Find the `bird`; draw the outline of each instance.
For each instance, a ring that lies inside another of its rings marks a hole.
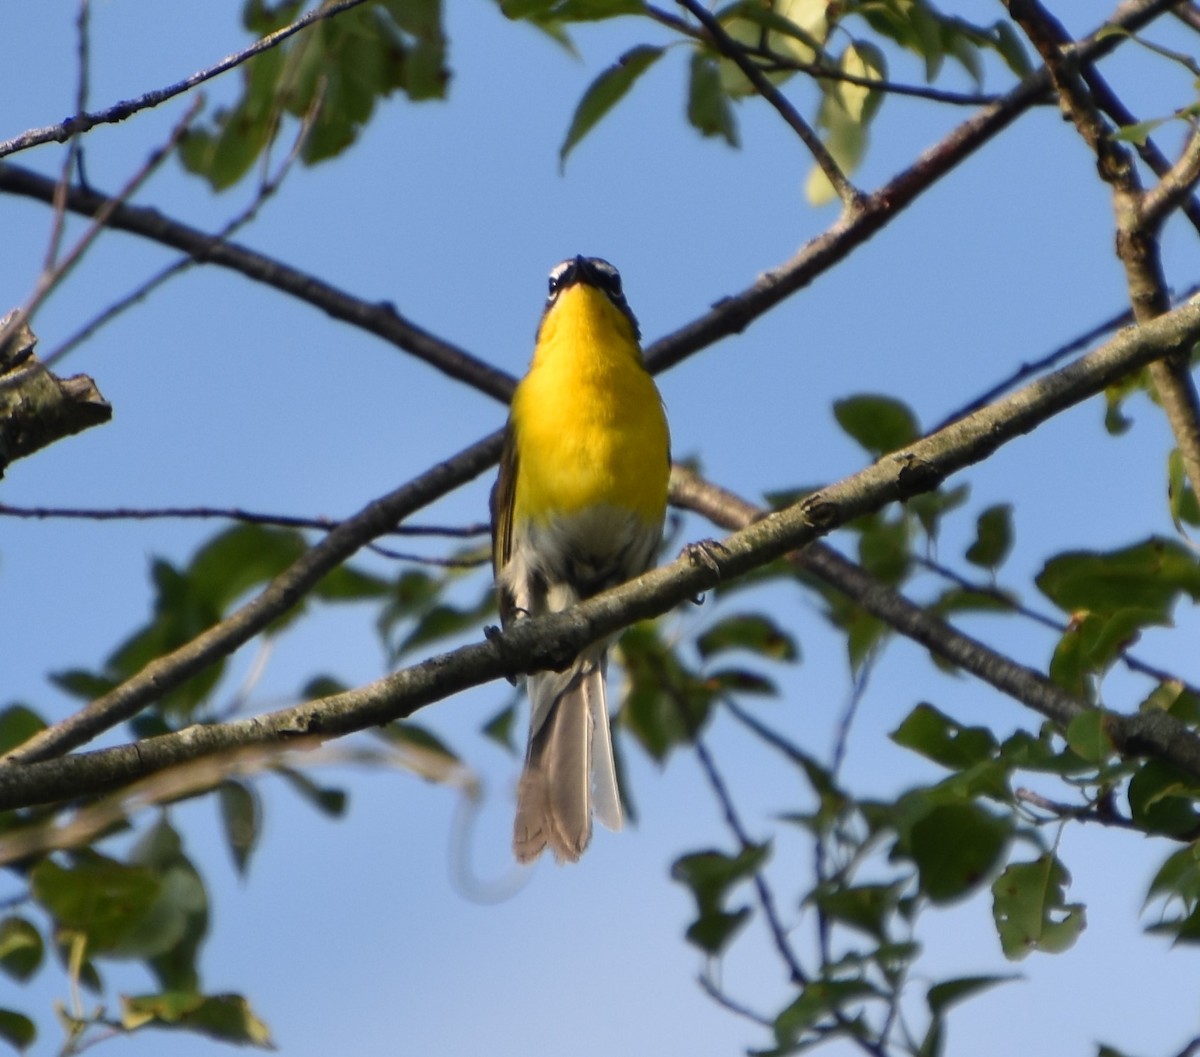
[[[646,572],[653,564],[662,539],[670,470],[670,436],[663,401],[643,361],[638,323],[626,300],[619,271],[603,258],[578,256],[559,262],[549,273],[549,288],[529,369],[515,389],[506,426],[499,472],[490,499],[494,573],[502,625],[561,610]],[[558,863],[577,862],[591,840],[593,815],[610,830],[620,830],[623,820],[612,747],[607,692],[607,640],[587,647],[565,670],[532,673],[525,682],[531,710],[527,748],[518,789],[512,848],[519,863],[533,863],[548,847]]]

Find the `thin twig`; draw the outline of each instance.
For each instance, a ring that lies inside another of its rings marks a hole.
[[[52,230],[43,265],[43,274],[53,273],[65,230],[66,194],[80,149],[80,141],[77,134],[70,138],[63,161],[55,197]],[[89,23],[90,15],[89,0],[79,0],[79,8],[76,20],[77,34],[77,75],[76,112],[85,112],[87,104],[90,62]]]
[[[29,520],[60,519],[106,521],[110,520],[205,519],[221,519],[268,526],[313,529],[329,532],[343,524],[345,520],[252,512],[237,508],[195,507],[139,508],[81,508],[25,507],[0,504],[0,516]],[[461,526],[408,524],[395,525],[384,534],[409,537],[424,536],[451,538],[478,538],[489,533],[489,524],[480,522]]]
[[[729,36],[716,18],[696,0],[678,0],[704,27],[716,49],[736,64],[753,86],[756,92],[774,108],[805,145],[841,201],[846,212],[853,214],[861,197],[860,193],[850,182],[837,162],[809,124],[748,57],[740,45]]]
[[[23,306],[14,312],[0,332],[0,348],[4,347],[10,337],[18,332],[23,324],[29,323],[40,306],[61,283],[84,255],[98,236],[108,225],[113,215],[161,165],[185,130],[198,108],[198,102],[184,116],[172,130],[166,142],[154,151],[114,197],[104,200],[97,209],[92,223],[72,248],[51,270],[40,275],[34,290]]]
[[[1014,790],[1014,797],[1017,801],[1047,812],[1053,817],[1046,819],[1038,819],[1038,823],[1073,821],[1098,823],[1105,826],[1130,830],[1143,833],[1146,831],[1131,819],[1121,815],[1110,807],[1097,807],[1093,805],[1078,806],[1066,804],[1049,799],[1027,788],[1020,787]]]
[[[64,142],[101,124],[119,122],[142,110],[155,107],[241,65],[249,59],[281,44],[291,36],[315,23],[338,15],[369,0],[335,0],[335,2],[320,4],[299,19],[183,80],[93,113],[80,112],[58,124],[29,130],[0,144],[0,158],[46,142]]]
[[[214,245],[225,241],[257,217],[266,203],[277,191],[299,157],[314,125],[324,100],[324,91],[317,91],[288,153],[273,175],[265,174],[254,197],[247,207],[229,221],[213,238]],[[186,270],[196,263],[197,258],[187,255],[160,270],[129,293],[112,304],[68,338],[43,359],[43,363],[49,370],[71,351],[125,311],[142,301],[170,279]]]
[[[909,204],[1030,108],[1045,100],[1052,84],[1044,68],[1031,75],[998,102],[983,108],[956,128],[909,167],[863,199],[852,222],[841,218],[823,233],[809,241],[792,259],[760,276],[748,289],[722,299],[708,312],[649,346],[646,351],[647,366],[655,373],[662,372],[722,338],[740,332],[775,305],[804,288],[900,215]],[[1076,61],[1096,61],[1127,41],[1127,37],[1106,31],[1114,26],[1131,31],[1142,27],[1171,7],[1177,0],[1137,0],[1122,5],[1116,17],[1067,52]],[[0,190],[4,190],[4,171],[0,166]]]
[[[774,896],[762,872],[757,869],[753,876],[755,890],[775,948],[787,968],[791,982],[798,987],[808,986],[809,978],[791,944],[775,903]],[[742,823],[727,787],[702,739],[697,735],[691,743],[709,784],[720,806],[728,827],[738,843],[740,852],[757,846],[750,838]]]
[[[700,986],[711,999],[724,1009],[765,1029],[772,1030],[775,1023],[774,1019],[755,1012],[748,1007],[732,998],[713,981],[709,973],[705,972],[698,977],[698,982]]]
[[[851,84],[883,93],[909,97],[958,106],[979,106],[998,102],[1001,96],[994,93],[978,93],[960,92],[904,83],[852,74],[826,63],[804,62],[765,47],[742,44],[748,55],[773,64],[778,69],[807,74],[817,80],[826,80]],[[643,9],[651,19],[683,35],[699,41],[707,41],[706,34],[684,19],[648,3]]]

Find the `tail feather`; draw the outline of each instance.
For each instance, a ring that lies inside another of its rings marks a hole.
[[[596,775],[595,807],[598,819],[611,829],[621,828],[621,817],[606,704],[604,660],[582,660],[566,674],[546,673],[530,676],[528,687],[534,717],[525,765],[519,785],[513,842],[515,857],[521,862],[533,862],[548,845],[558,862],[577,862],[591,839],[593,803],[592,774]]]

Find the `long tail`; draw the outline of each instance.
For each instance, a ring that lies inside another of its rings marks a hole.
[[[524,770],[519,784],[513,843],[515,857],[522,863],[534,861],[548,845],[559,863],[577,861],[590,841],[593,815],[611,830],[621,829],[622,817],[609,726],[606,689],[606,656],[582,658],[565,673],[538,673],[527,680],[532,711],[530,733]]]

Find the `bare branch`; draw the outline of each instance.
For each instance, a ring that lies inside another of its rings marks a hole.
[[[32,319],[37,310],[77,264],[117,211],[160,166],[183,133],[196,109],[194,105],[174,127],[165,143],[154,151],[114,197],[100,200],[95,211],[93,222],[71,250],[49,270],[40,275],[32,293],[24,305],[8,318],[6,325],[0,329],[0,349],[4,348],[11,335]],[[60,188],[55,184],[53,194],[60,194]]]
[[[23,507],[0,504],[0,516],[31,520],[61,519],[106,521],[113,520],[207,520],[218,519],[270,526],[313,529],[329,532],[346,522],[339,519],[287,515],[247,511],[240,508],[223,508],[203,506],[152,508],[119,507],[115,508],[75,508]],[[395,525],[385,534],[403,536],[431,536],[455,538],[476,538],[487,534],[490,528],[485,522],[459,526],[419,525]]]
[[[196,263],[196,257],[185,256],[160,270],[129,293],[109,306],[63,342],[44,359],[46,366],[51,367],[104,326],[147,297],[157,288]],[[323,101],[323,92],[317,92],[288,153],[273,175],[264,175],[255,195],[246,208],[232,218],[213,238],[214,245],[225,242],[237,231],[255,219],[266,203],[277,191],[297,160],[310,133]]]
[[[489,365],[448,342],[439,339],[401,316],[390,302],[369,303],[311,275],[241,246],[171,219],[151,208],[120,206],[106,219],[109,227],[137,234],[185,252],[197,262],[218,264],[317,307],[331,317],[352,324],[387,341],[448,375],[506,403],[516,382],[510,375]],[[37,174],[8,163],[0,163],[0,190],[52,202],[54,183]],[[87,188],[74,186],[66,197],[70,211],[94,216],[108,199]]]
[[[80,112],[58,124],[29,130],[0,144],[0,158],[46,142],[64,142],[101,124],[120,122],[142,110],[155,107],[204,83],[240,65],[256,55],[278,46],[291,36],[313,24],[333,17],[368,0],[336,0],[331,3],[321,4],[294,22],[264,37],[247,47],[228,56],[219,62],[176,83],[144,94],[134,99],[120,102],[103,110],[92,113]]]

